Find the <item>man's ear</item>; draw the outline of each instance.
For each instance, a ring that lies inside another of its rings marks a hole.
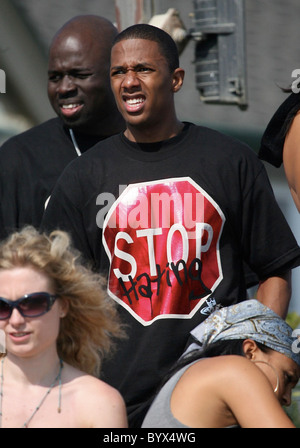
[[[251,359],[249,360],[254,360],[257,354],[258,349],[259,350],[257,345],[255,341],[251,339],[246,339],[243,343],[243,350],[246,358]]]
[[[184,69],[180,68],[178,68],[174,70],[173,75],[172,85],[173,91],[174,93],[178,92],[181,88],[182,87],[185,73]]]

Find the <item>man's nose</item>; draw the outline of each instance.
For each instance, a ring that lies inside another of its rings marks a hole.
[[[133,87],[139,86],[139,79],[136,73],[132,70],[128,70],[125,74],[123,81],[123,87],[129,89]]]
[[[76,90],[76,85],[72,77],[71,77],[67,75],[65,76],[63,76],[59,82],[57,88],[58,93],[61,95],[65,95]]]

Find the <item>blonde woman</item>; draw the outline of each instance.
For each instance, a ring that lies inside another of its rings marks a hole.
[[[14,234],[0,245],[0,329],[4,331],[6,336],[6,353],[0,361],[0,427],[78,428],[83,427],[128,427],[124,401],[117,390],[95,377],[100,375],[100,361],[102,356],[109,353],[112,348],[111,339],[123,335],[111,301],[106,298],[101,277],[93,273],[81,264],[78,255],[72,248],[67,234],[56,230],[49,235],[39,233],[30,226]]]

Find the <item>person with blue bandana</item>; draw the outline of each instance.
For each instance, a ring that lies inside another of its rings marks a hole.
[[[297,339],[293,338],[294,334],[292,328],[278,315],[255,299],[251,299],[232,306],[222,308],[214,312],[191,332],[191,343],[172,371],[154,400],[143,422],[143,428],[202,428],[227,428],[232,427],[255,428],[291,428],[295,426],[281,406],[290,405],[292,388],[297,384],[300,373],[300,357]]]

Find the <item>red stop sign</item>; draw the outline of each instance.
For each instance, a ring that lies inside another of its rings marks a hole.
[[[129,185],[111,207],[103,225],[103,243],[110,261],[108,289],[110,296],[127,309],[142,325],[149,325],[157,318],[186,318],[192,316],[206,299],[214,290],[222,279],[222,272],[219,253],[219,242],[225,218],[220,209],[210,196],[188,177],[140,183]]]

